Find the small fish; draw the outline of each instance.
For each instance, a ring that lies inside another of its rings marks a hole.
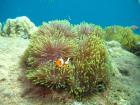
[[[69,63],[70,58],[69,58],[64,62],[63,58],[61,57],[59,58],[55,61],[56,68],[57,67],[61,67],[65,65],[68,65]]]
[[[131,28],[133,30],[138,30],[140,28],[136,25],[132,25]]]
[[[64,63],[64,59],[63,61],[62,57],[58,58],[55,62],[55,65],[58,67],[62,67]]]

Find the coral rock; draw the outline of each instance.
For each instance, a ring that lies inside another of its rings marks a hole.
[[[25,16],[21,16],[23,17],[18,17],[14,19],[7,19],[6,24],[5,24],[3,29],[4,33],[4,36],[8,36],[13,37],[19,36],[25,38],[29,38],[31,33],[38,28],[29,20],[31,19],[29,19]]]
[[[121,47],[121,44],[118,42],[113,40],[113,41],[106,42],[106,45],[111,48],[114,47]]]
[[[135,46],[135,49],[134,50],[136,55],[140,56],[140,42],[137,42]]]

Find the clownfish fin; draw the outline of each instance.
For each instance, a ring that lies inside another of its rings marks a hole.
[[[68,64],[70,59],[69,57],[65,62],[65,64]]]

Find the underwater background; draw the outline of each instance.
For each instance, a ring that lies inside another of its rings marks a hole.
[[[60,19],[65,19],[69,20],[72,24],[76,24],[82,22],[82,21],[91,22],[95,24],[103,26],[114,25],[118,25],[129,26],[133,25],[140,26],[140,14],[139,16],[140,11],[140,7],[139,0],[0,0],[0,20],[1,22],[5,22],[7,18],[14,18],[18,16],[26,16],[30,18],[36,25],[38,25],[42,24],[42,21],[46,21]]]
[[[0,105],[140,105],[140,30],[140,0],[0,0]]]

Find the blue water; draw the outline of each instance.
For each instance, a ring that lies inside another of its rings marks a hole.
[[[22,16],[24,15],[29,17],[36,25],[40,25],[43,21],[47,21],[57,19],[66,19],[70,20],[71,23],[76,24],[81,22],[82,21],[91,22],[101,26],[116,25],[121,25],[126,26],[135,25],[140,26],[140,5],[137,0],[0,0],[0,21],[4,23],[7,18],[14,18],[18,16]]]

